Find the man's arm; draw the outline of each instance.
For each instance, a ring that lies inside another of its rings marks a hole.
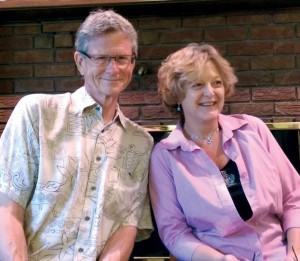
[[[28,260],[27,246],[23,227],[24,215],[24,209],[14,201],[5,195],[0,193],[0,253],[0,260],[11,261],[24,261]]]
[[[133,226],[125,226],[120,228],[108,239],[108,240],[98,260],[99,261],[125,261],[129,260],[129,258],[133,249],[134,244],[137,233],[137,228]]]

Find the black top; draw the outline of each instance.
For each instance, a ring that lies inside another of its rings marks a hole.
[[[239,172],[237,166],[235,162],[231,160],[229,160],[225,167],[221,169],[221,173],[223,177],[229,192],[231,196],[235,206],[239,214],[244,221],[245,221],[251,218],[253,214],[252,210],[246,197],[241,184],[240,179]]]

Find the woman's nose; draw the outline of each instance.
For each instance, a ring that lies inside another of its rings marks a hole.
[[[213,94],[213,88],[211,84],[210,83],[206,83],[208,84],[205,84],[204,89],[203,87],[204,95],[207,95],[208,96]]]

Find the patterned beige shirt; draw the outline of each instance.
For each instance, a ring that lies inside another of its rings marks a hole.
[[[148,177],[148,164],[153,142],[152,137],[141,127],[126,118],[118,108],[116,118],[109,124],[104,127],[101,115],[101,108],[82,87],[72,94],[68,93],[55,95],[35,94],[24,97],[16,107],[1,137],[0,148],[0,192],[4,193],[20,204],[25,210],[25,230],[29,253],[29,259],[38,261],[45,260],[96,260],[108,239],[119,227],[129,225],[139,227],[139,239],[147,238],[152,229],[150,210],[147,191]]]

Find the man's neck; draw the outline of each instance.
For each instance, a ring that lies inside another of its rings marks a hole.
[[[105,125],[112,121],[115,116],[117,107],[117,103],[116,102],[113,104],[108,105],[106,104],[101,104],[102,110],[102,118],[104,125]]]

